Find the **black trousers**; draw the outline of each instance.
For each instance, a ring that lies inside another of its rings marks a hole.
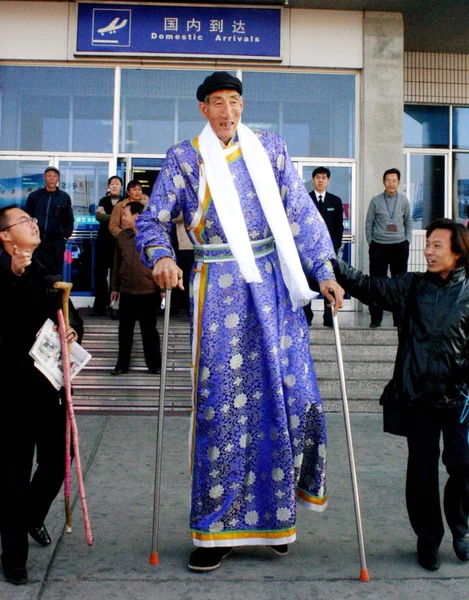
[[[324,297],[324,306],[323,323],[326,324],[332,325],[332,316],[331,309],[329,305],[329,301]],[[307,304],[304,308],[304,312],[309,326],[313,320],[314,314],[311,308],[311,304]]]
[[[119,299],[119,330],[118,334],[119,346],[118,359],[116,368],[123,370],[129,370],[135,325],[137,320],[139,321],[143,345],[145,362],[149,370],[158,370],[161,361],[159,333],[156,328],[158,306],[161,304],[159,293],[145,294],[131,294],[121,293]]]
[[[110,303],[110,295],[108,281],[108,273],[112,271],[114,255],[114,244],[112,239],[106,246],[107,240],[98,240],[96,247],[96,258],[94,272],[94,287],[95,299],[93,308],[96,312],[105,314],[106,310]]]
[[[331,308],[332,307],[328,306],[329,302],[325,297],[324,300],[324,304],[323,323],[325,324],[332,325],[332,317]],[[307,320],[308,325],[312,325],[311,324],[313,320],[314,314],[311,308],[311,304],[307,304],[304,308],[304,312]],[[340,247],[333,249],[337,255]],[[311,288],[311,282],[310,285]]]
[[[58,394],[45,380],[42,385],[29,386],[18,384],[21,389],[15,391],[11,388],[8,394],[2,393],[2,405],[0,412],[0,523],[2,546],[2,558],[5,565],[10,568],[25,567],[28,555],[28,529],[39,527],[43,522],[63,483],[65,458],[65,403],[58,404]],[[31,480],[35,449],[37,453],[37,468]]]
[[[183,270],[183,280],[184,292],[177,287],[172,290],[172,309],[171,314],[177,314],[181,311],[184,311],[188,316],[190,313],[190,298],[189,294],[190,276],[194,261],[194,251],[189,249],[185,250],[178,250],[176,253],[178,266]]]
[[[409,450],[407,471],[406,492],[407,509],[413,530],[422,541],[439,545],[443,537],[444,528],[440,503],[438,467],[440,454],[440,437],[443,436],[443,463],[449,476],[444,491],[444,513],[453,537],[463,537],[468,531],[469,499],[469,463],[468,422],[460,423],[461,408],[435,409],[419,413],[411,410],[409,418],[408,449]]]
[[[409,243],[406,241],[394,244],[380,244],[372,241],[369,246],[369,261],[370,275],[378,277],[387,277],[389,268],[392,277],[401,273],[406,273],[409,254]],[[383,310],[375,304],[370,304],[369,309],[372,323],[381,323],[383,316]]]

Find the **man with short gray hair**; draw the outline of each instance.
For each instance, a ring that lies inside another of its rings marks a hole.
[[[37,218],[41,239],[41,244],[37,251],[37,257],[52,274],[62,274],[66,242],[73,232],[74,219],[71,198],[67,193],[59,188],[60,172],[56,167],[50,166],[45,169],[44,174],[45,187],[32,192],[28,197],[24,208],[31,216]]]
[[[368,208],[366,219],[366,237],[369,247],[370,275],[378,277],[387,277],[389,268],[391,276],[407,272],[407,265],[409,254],[409,249],[412,239],[412,220],[409,201],[406,196],[398,193],[401,175],[399,170],[394,167],[385,171],[383,177],[384,192],[372,198]],[[371,304],[369,309],[371,317],[370,327],[375,328],[382,326],[383,310],[375,304]],[[396,316],[393,323],[397,325]]]

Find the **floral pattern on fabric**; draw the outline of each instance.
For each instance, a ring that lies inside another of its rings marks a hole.
[[[192,482],[191,530],[194,543],[205,546],[290,542],[295,538],[296,496],[311,509],[322,510],[326,504],[326,436],[325,419],[309,349],[309,331],[303,311],[293,312],[277,257],[275,252],[256,259],[263,282],[246,284],[236,262],[195,263],[191,281],[191,328],[194,381],[194,412],[191,450]],[[147,210],[139,217],[137,241],[144,263],[153,266],[145,249],[152,247],[152,260],[172,255],[170,219],[182,212],[189,235],[196,244],[227,243],[208,192],[199,202],[199,176],[202,160],[195,140],[171,148],[153,191]],[[310,275],[321,281],[332,277],[330,262],[335,256],[326,227],[289,159],[283,140],[275,134],[262,132],[259,137],[269,156],[304,269]],[[235,143],[227,162],[240,198],[249,236],[252,241],[264,239],[271,234],[239,149]]]

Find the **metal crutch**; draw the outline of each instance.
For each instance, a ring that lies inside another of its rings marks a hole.
[[[157,423],[157,438],[155,468],[154,495],[153,515],[152,538],[152,547],[149,562],[152,565],[159,565],[158,542],[158,536],[160,504],[161,475],[162,463],[163,434],[165,402],[165,392],[166,380],[168,347],[171,294],[171,289],[165,290],[165,303],[164,322],[160,384],[160,388]]]
[[[342,399],[345,425],[349,457],[349,461],[353,492],[356,522],[358,540],[360,556],[361,568],[359,577],[360,581],[369,581],[370,579],[366,563],[365,551],[358,488],[355,463],[348,402],[345,380],[342,352],[338,322],[338,318],[334,313],[334,306],[331,305],[334,335]]]

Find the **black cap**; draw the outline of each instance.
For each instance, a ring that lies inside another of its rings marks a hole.
[[[44,176],[48,171],[52,171],[56,172],[59,177],[60,177],[60,173],[58,169],[52,166],[50,166],[46,168],[44,172]]]
[[[216,72],[206,78],[202,84],[198,87],[196,97],[202,103],[208,95],[217,90],[232,89],[237,91],[242,96],[242,82],[237,78],[224,71]]]

